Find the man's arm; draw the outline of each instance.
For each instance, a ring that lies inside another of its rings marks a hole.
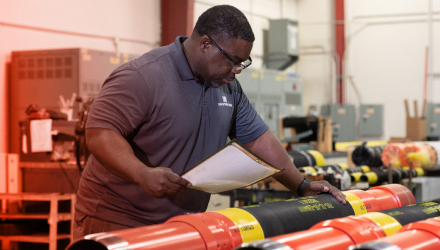
[[[90,128],[85,131],[87,147],[94,156],[108,171],[117,176],[141,187],[150,195],[157,198],[161,198],[170,195],[174,195],[180,191],[184,190],[191,185],[189,182],[173,172],[169,168],[159,167],[152,168],[147,166],[136,157],[130,145],[121,134],[114,130],[98,128]]]
[[[304,178],[294,165],[280,141],[269,129],[265,133],[255,140],[245,144],[246,147],[266,161],[276,167],[285,170],[273,176],[275,179],[293,192],[297,192],[298,187],[302,182]],[[337,200],[345,204],[347,201],[343,193],[326,181],[316,181],[308,184],[304,187],[303,192],[304,196],[316,195],[324,192],[328,192],[335,196]]]

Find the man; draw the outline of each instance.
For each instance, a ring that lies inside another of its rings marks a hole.
[[[179,175],[225,145],[227,137],[235,138],[256,154],[275,166],[285,170],[274,177],[291,190],[304,196],[330,192],[341,202],[346,203],[345,195],[326,182],[307,182],[296,169],[280,142],[273,134],[251,106],[235,76],[251,64],[250,53],[255,39],[251,27],[244,15],[235,7],[224,5],[211,8],[201,15],[190,38],[177,37],[174,43],[151,51],[123,65],[114,71],[105,82],[91,109],[87,124],[86,139],[91,155],[80,182],[75,217],[74,238],[93,233],[161,223],[174,216],[189,213],[204,212],[209,202],[210,194],[188,188],[192,185]],[[226,101],[229,105],[220,105]]]

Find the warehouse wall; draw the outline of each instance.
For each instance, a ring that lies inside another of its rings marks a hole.
[[[385,116],[384,138],[387,139],[392,136],[399,137],[405,136],[405,114],[403,100],[407,99],[412,102],[417,99],[420,113],[423,96],[423,91],[425,64],[425,49],[430,43],[430,28],[427,14],[431,2],[433,14],[431,43],[432,71],[436,76],[428,83],[427,98],[429,102],[440,103],[440,0],[424,0],[420,1],[406,0],[372,0],[368,1],[356,0],[345,1],[346,17],[346,73],[350,80],[347,83],[346,101],[356,105],[360,103],[369,104],[383,104]],[[410,111],[414,114],[413,105]]]
[[[160,0],[95,0],[91,1],[87,0],[64,1],[50,0],[16,0],[12,1],[0,0],[0,129],[0,152],[8,152],[7,139],[8,106],[6,65],[10,60],[11,51],[77,47],[107,51],[115,51],[114,37],[119,38],[118,49],[121,53],[141,54],[159,45],[161,32],[160,19]],[[130,39],[135,41],[125,41]]]
[[[428,80],[427,100],[440,104],[440,0],[373,0],[367,1],[351,0],[345,1],[347,46],[344,60],[346,64],[345,71],[351,80],[346,82],[345,101],[351,104],[383,104],[385,111],[384,139],[405,136],[405,117],[403,105],[403,99],[422,101],[423,95],[425,48],[431,43],[432,67],[433,79]],[[160,39],[160,0],[93,0],[62,1],[50,0],[18,0],[12,1],[0,0],[0,138],[7,138],[7,83],[6,66],[10,59],[10,52],[16,50],[26,50],[77,47],[110,51],[115,51],[114,36],[119,38],[118,48],[121,53],[140,54],[158,46]],[[304,113],[310,105],[320,105],[335,102],[336,66],[333,50],[333,1],[313,0],[248,0],[236,1],[228,0],[221,3],[234,5],[245,13],[253,28],[256,38],[251,56],[254,60],[252,67],[259,68],[263,65],[264,35],[269,27],[269,19],[287,18],[299,21],[300,57],[298,62],[287,71],[299,73],[304,87]],[[212,0],[195,0],[194,11],[194,23],[201,12],[219,2]],[[7,142],[3,139],[0,143],[0,152],[7,152]],[[431,2],[433,14],[430,27],[427,13]],[[49,32],[54,30],[66,33]],[[123,39],[132,39],[131,43]]]

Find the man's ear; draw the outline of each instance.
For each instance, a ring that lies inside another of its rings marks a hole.
[[[211,41],[205,34],[200,40],[199,46],[200,44],[200,49],[203,53],[204,52],[211,46]]]

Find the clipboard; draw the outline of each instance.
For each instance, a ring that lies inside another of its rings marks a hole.
[[[192,189],[198,190],[213,194],[218,193],[251,185],[275,174],[283,170],[272,166],[246,148],[235,139],[234,139],[216,152],[180,175],[193,184]]]

